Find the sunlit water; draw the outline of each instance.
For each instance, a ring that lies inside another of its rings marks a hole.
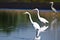
[[[0,26],[0,40],[33,40],[35,38],[36,32],[29,19],[29,17],[27,15],[24,15],[24,14],[20,14],[21,15],[16,18],[15,16],[14,17],[9,17],[10,19],[9,19],[10,21],[7,21],[7,23],[10,23],[9,25],[5,24],[4,27]],[[57,22],[58,23],[58,25],[57,24],[58,28],[54,29],[52,31],[50,30],[50,24],[48,24],[49,28],[45,32],[43,32],[40,35],[41,36],[41,40],[60,40],[60,25],[59,25],[60,23],[59,22]],[[43,23],[38,21],[38,19],[36,19],[37,17],[35,19],[33,18],[33,22],[34,20],[40,24],[41,27],[43,26]],[[13,19],[11,24],[11,20],[10,19]],[[35,17],[34,15],[32,17]],[[5,21],[3,23],[6,23]],[[6,25],[9,27],[6,27]],[[16,20],[17,18],[18,20]],[[18,24],[16,25],[16,23]],[[2,23],[1,25],[3,25]],[[5,19],[3,18],[5,20]],[[16,22],[16,21],[18,21]],[[14,17],[15,17],[15,18]],[[14,18],[14,19],[13,18]],[[36,19],[36,20],[35,20]],[[0,20],[1,21],[1,20]],[[15,21],[14,20],[15,20]],[[13,21],[14,21],[14,22]],[[14,23],[15,23],[15,24]]]

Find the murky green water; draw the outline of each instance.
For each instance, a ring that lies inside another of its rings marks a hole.
[[[18,12],[6,12],[4,11],[4,12],[0,11],[0,40],[33,40],[35,36],[36,33],[35,33],[35,30],[32,24],[31,24],[31,22],[30,23],[29,16],[24,14],[24,12],[19,12],[19,13]],[[59,38],[60,37],[60,22],[59,22],[60,20],[59,20],[59,15],[58,18],[57,17],[58,21],[57,21],[57,26],[56,27],[53,27],[53,30],[50,30],[51,27],[50,26],[51,21],[53,20],[53,18],[52,19],[50,14],[46,14],[46,13],[41,13],[41,16],[45,18],[50,22],[49,24],[47,24],[49,27],[45,32],[43,32],[40,35],[41,36],[41,40],[59,40],[60,38]],[[39,21],[38,17],[37,17],[37,14],[35,12],[33,14],[31,13],[32,19],[33,19],[33,21],[34,21],[40,24],[39,25],[42,27],[44,26],[44,23],[43,23]],[[51,13],[52,14],[52,13]],[[49,16],[48,16],[49,15]],[[53,16],[54,17],[54,16]]]

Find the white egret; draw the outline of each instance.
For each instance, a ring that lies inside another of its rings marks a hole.
[[[29,18],[31,22],[32,23],[34,28],[35,28],[36,32],[36,36],[35,39],[38,40],[39,39],[40,40],[41,37],[39,36],[40,32],[41,32],[45,31],[48,27],[49,26],[45,27],[47,26],[40,27],[38,23],[34,22],[33,21],[29,12],[25,12],[24,14],[28,14],[29,16]]]
[[[51,3],[51,8],[54,13],[55,16],[54,15],[54,20],[52,20],[51,25],[51,29],[52,31],[53,27],[57,27],[57,20],[56,16],[57,17],[56,13],[58,12],[56,10],[53,6],[53,2],[49,2]],[[55,40],[57,40],[57,29],[55,29]]]
[[[50,2],[52,11],[55,12],[52,14],[56,16],[53,16],[53,19],[55,20],[52,20],[51,25],[51,29],[52,31],[53,27],[56,27],[57,22],[57,18],[55,17],[57,17],[56,13],[57,13],[56,9],[53,7],[53,3],[55,2]]]
[[[49,23],[47,20],[39,15],[39,10],[37,8],[33,9],[37,11],[38,18],[41,22],[45,23]]]
[[[53,3],[55,2],[50,2],[52,11],[56,13],[57,12],[55,8],[53,7]]]
[[[28,14],[29,16],[29,18],[35,29],[35,30],[38,29],[39,31],[40,27],[39,24],[37,22],[33,22],[33,21],[29,12],[25,12],[24,14]]]

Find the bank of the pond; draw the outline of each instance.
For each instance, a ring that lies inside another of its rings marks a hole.
[[[3,13],[7,14],[8,17],[8,14],[12,16],[15,16],[20,17],[22,13],[23,17],[25,15],[23,13],[27,11],[31,13],[32,14],[36,14],[37,12],[33,10],[29,9],[31,10],[26,9],[28,10],[24,9],[0,9],[0,14]],[[45,18],[49,20],[52,19],[54,18],[52,17],[56,16],[52,14],[55,14],[50,10],[40,10],[40,15]],[[60,18],[60,12],[59,10],[57,14],[56,14],[58,19],[60,20],[59,16]]]

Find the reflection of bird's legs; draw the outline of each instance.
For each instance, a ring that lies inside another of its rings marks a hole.
[[[53,30],[53,27],[56,27],[57,21],[57,19],[54,19],[51,23],[51,30]]]
[[[53,20],[51,23],[51,30],[53,30],[53,26],[54,22]]]

